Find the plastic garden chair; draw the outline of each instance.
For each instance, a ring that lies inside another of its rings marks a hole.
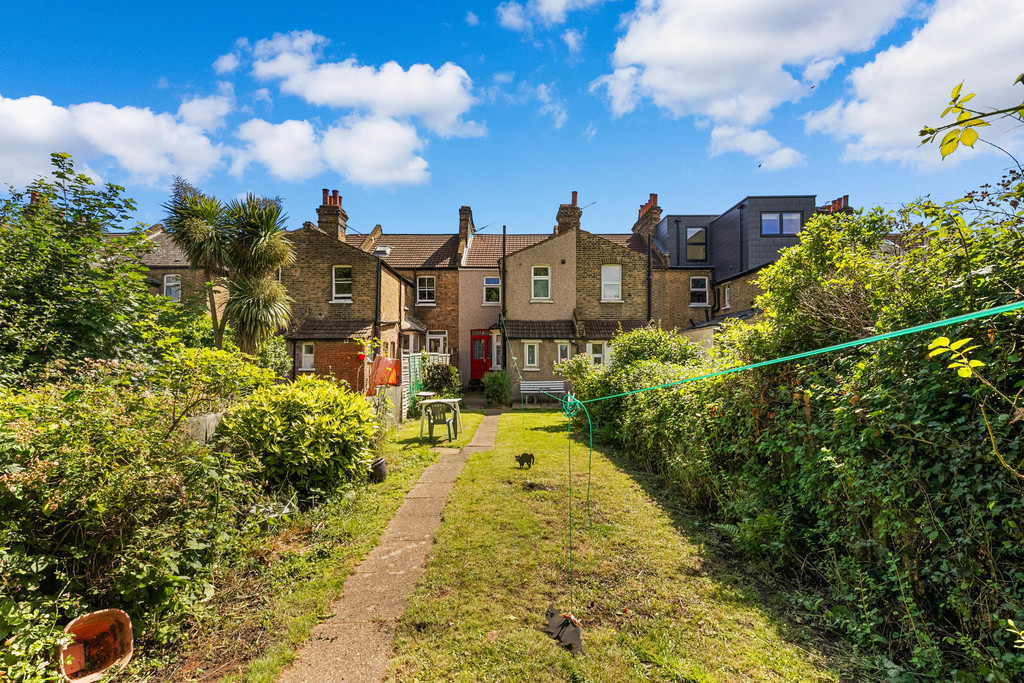
[[[455,422],[455,411],[453,407],[443,403],[432,403],[427,406],[428,414],[429,440],[433,441],[434,428],[435,424],[443,424],[447,427],[448,441],[452,440],[454,434],[457,438],[458,432],[458,428]]]

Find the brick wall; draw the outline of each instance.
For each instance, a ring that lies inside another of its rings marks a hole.
[[[576,263],[575,232],[569,232],[557,235],[507,256],[506,310],[509,320],[570,320],[576,307]],[[532,302],[532,265],[548,264],[551,269],[551,302]]]
[[[596,319],[614,320],[647,318],[647,254],[642,255],[599,236],[578,230],[576,246],[576,317],[583,320]],[[621,264],[621,287],[622,303],[601,303],[602,287],[601,266],[608,264]]]
[[[410,313],[430,330],[445,330],[448,334],[448,352],[457,356],[459,343],[459,271],[454,269],[418,269],[414,270],[400,270],[401,274],[414,283],[409,305]],[[435,278],[435,306],[416,304],[416,286],[418,276],[431,276]],[[453,356],[451,364],[458,364]]]
[[[720,305],[724,305],[724,291],[727,285],[730,289],[730,311],[742,311],[752,308],[756,297],[763,292],[757,283],[759,272],[755,272],[715,286],[719,291],[719,299]],[[717,313],[721,314],[727,312],[724,308]]]
[[[669,269],[665,275],[665,307],[662,319],[662,327],[666,329],[690,327],[692,323],[699,323],[705,321],[705,313],[711,314],[711,308],[690,307],[690,278],[700,276],[707,277],[710,284],[711,270]],[[713,304],[712,293],[709,289],[708,297],[709,302]]]
[[[288,235],[295,249],[295,264],[291,267],[283,268],[281,280],[292,300],[292,323],[314,318],[329,320],[376,320],[377,257],[350,246],[311,227],[306,227]],[[330,303],[333,292],[333,265],[352,265],[352,303]]]
[[[160,284],[148,287],[151,294],[158,295],[163,295],[164,291],[163,283],[164,275],[181,275],[181,295],[183,299],[194,296],[202,291],[205,283],[204,273],[199,270],[176,267],[152,267],[146,270],[146,276]],[[227,291],[222,288],[215,288],[215,298],[219,312],[222,312],[227,300]],[[208,307],[208,298],[204,298],[203,303]]]
[[[358,360],[358,354],[362,349],[362,344],[353,340],[315,340],[303,342],[301,341],[289,342],[288,349],[295,361],[296,368],[301,367],[301,343],[314,343],[314,371],[296,371],[297,376],[312,374],[324,377],[330,377],[347,382],[350,388],[357,393],[365,392],[370,367],[369,356],[363,361]]]

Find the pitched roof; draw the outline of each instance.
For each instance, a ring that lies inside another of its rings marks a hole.
[[[368,337],[372,332],[373,321],[367,320],[359,321],[307,320],[286,333],[285,338],[295,340],[310,340],[317,339],[326,340]]]
[[[497,261],[502,257],[502,234],[473,234],[470,239],[464,259],[464,267],[497,268]],[[551,234],[506,234],[506,252],[510,254],[540,242],[555,235]]]
[[[620,327],[622,331],[626,332],[643,327],[647,325],[647,321],[640,319],[626,319],[622,320],[582,320],[578,321],[579,327],[579,336],[584,338],[593,339],[610,339],[618,332]]]
[[[539,321],[521,320],[507,320],[505,324],[507,333],[510,338],[523,339],[567,339],[575,337],[575,326],[572,320]]]
[[[390,253],[382,258],[391,267],[400,269],[421,268],[458,268],[458,248],[459,238],[457,234],[408,234],[392,235],[382,234],[375,243],[374,247],[386,246],[391,247]]]

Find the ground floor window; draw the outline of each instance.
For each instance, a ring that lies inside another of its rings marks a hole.
[[[539,342],[531,341],[533,342],[524,342],[524,370],[539,370]]]
[[[569,343],[568,341],[556,341],[557,353],[556,362],[560,363],[569,360],[570,356]]]
[[[502,338],[499,330],[492,332],[492,343],[491,347],[492,351],[491,366],[491,370],[497,370],[501,368],[503,363],[502,344]]]
[[[427,331],[427,349],[428,353],[435,353],[444,354],[448,353],[447,336],[447,331],[435,331]]]
[[[301,343],[301,362],[299,370],[306,371],[311,371],[315,369],[314,362],[314,343]]]
[[[610,362],[611,358],[611,349],[609,344],[605,341],[587,342],[587,353],[595,365],[604,365]]]
[[[163,294],[174,301],[180,301],[181,297],[181,276],[178,274],[168,274],[163,277]]]

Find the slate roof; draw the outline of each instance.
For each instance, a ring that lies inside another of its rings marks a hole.
[[[368,337],[372,334],[373,321],[366,320],[362,321],[335,321],[319,319],[315,320],[308,320],[291,330],[285,335],[287,339],[298,340],[310,340],[319,339],[324,340],[347,339]]]
[[[396,269],[432,268],[458,268],[458,248],[459,238],[457,234],[425,234],[389,235],[383,234],[377,240],[373,247],[386,246],[392,247],[390,253],[382,258],[385,263]]]
[[[470,240],[464,262],[465,267],[497,268],[497,261],[502,257],[502,236],[498,234],[473,234]],[[506,235],[506,248],[508,255],[512,253],[533,245],[553,236],[552,234],[512,234]]]
[[[161,226],[159,230],[155,231],[148,241],[153,245],[151,253],[143,255],[142,262],[149,267],[174,267],[189,268],[189,263],[183,251],[173,243],[171,235],[164,231]]]
[[[538,321],[520,320],[506,320],[507,335],[511,338],[522,339],[567,339],[576,337],[573,320]]]
[[[647,321],[640,319],[626,319],[622,320],[582,320],[578,321],[579,327],[579,336],[583,338],[592,339],[611,339],[618,331],[621,325],[622,331],[626,332],[643,327],[647,325]]]
[[[625,234],[604,234],[590,233],[609,240],[614,243],[646,256],[647,252],[647,237],[633,233]],[[660,267],[667,265],[662,256],[660,249],[655,245],[651,252],[652,254],[652,263],[654,267]]]

